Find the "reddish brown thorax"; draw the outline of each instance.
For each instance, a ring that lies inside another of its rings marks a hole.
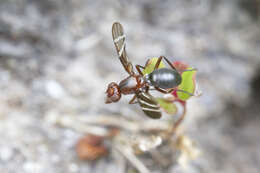
[[[123,80],[119,83],[119,86],[121,93],[125,95],[130,94],[134,94],[138,89],[143,87],[144,85],[144,81],[142,77],[143,76],[137,75],[133,76],[130,76]]]

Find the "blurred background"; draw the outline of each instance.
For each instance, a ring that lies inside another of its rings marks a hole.
[[[260,173],[260,117],[260,0],[167,0],[163,1],[155,0],[93,0],[0,0],[0,138],[0,173],[40,173],[44,172],[53,173],[69,172],[100,173],[111,173],[117,171],[118,163],[110,156],[91,163],[79,160],[75,151],[75,144],[82,135],[69,128],[64,128],[51,123],[51,117],[62,115],[75,116],[79,115],[118,114],[118,116],[128,116],[132,114],[144,116],[138,106],[128,105],[129,97],[124,97],[116,104],[104,105],[105,91],[108,83],[113,81],[118,82],[127,75],[117,58],[111,35],[111,29],[113,22],[118,21],[124,26],[127,38],[127,52],[133,64],[143,65],[148,58],[164,55],[172,61],[181,60],[199,69],[197,75],[197,80],[203,93],[202,97],[190,99],[187,104],[188,110],[186,118],[182,125],[186,134],[196,142],[203,154],[192,163],[188,172],[235,173]],[[186,172],[176,168],[176,163],[166,168],[155,172]]]

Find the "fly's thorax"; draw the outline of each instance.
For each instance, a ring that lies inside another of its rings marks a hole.
[[[146,76],[145,75],[145,79],[150,85],[164,89],[167,89],[174,88],[181,84],[182,80],[181,74],[176,71],[177,70],[165,68],[161,68],[156,70],[155,70],[151,73]]]
[[[128,77],[123,80],[119,83],[119,87],[121,91],[121,93],[126,95],[127,94],[133,94],[139,89],[140,89],[144,87],[146,83],[141,75],[132,75]]]
[[[137,83],[136,80],[136,78],[132,76],[130,76],[126,78],[119,83],[119,87],[121,91],[121,93],[126,95],[127,94],[133,94],[135,92]]]

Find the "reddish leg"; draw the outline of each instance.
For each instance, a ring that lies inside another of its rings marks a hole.
[[[177,71],[177,70],[173,65],[166,57],[162,56],[160,56],[160,58],[164,58],[164,60],[168,63],[171,68]]]
[[[154,68],[154,70],[158,69],[159,66],[163,57],[164,56],[160,56],[158,59]]]
[[[135,104],[139,102],[135,101],[136,97],[136,96],[135,94],[133,97],[129,102],[129,104]]]
[[[146,68],[140,65],[137,65],[135,66],[140,75],[144,76],[143,75],[143,74],[141,70],[140,69],[140,68],[144,69]]]

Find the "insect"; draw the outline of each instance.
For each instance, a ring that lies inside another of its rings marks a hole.
[[[146,68],[140,65],[135,65],[137,72],[135,72],[132,64],[129,60],[127,56],[125,48],[126,46],[125,40],[126,38],[123,28],[121,24],[117,22],[115,22],[112,27],[112,35],[115,47],[118,54],[120,60],[124,68],[129,75],[128,77],[124,79],[118,84],[114,82],[109,84],[106,91],[107,95],[106,103],[110,103],[119,101],[121,97],[121,94],[126,95],[130,94],[134,94],[133,98],[129,102],[129,104],[133,104],[138,103],[141,107],[144,113],[151,118],[157,119],[161,117],[160,107],[155,99],[149,92],[151,86],[153,89],[163,93],[170,93],[174,90],[176,90],[176,87],[181,84],[182,80],[181,74],[176,69],[170,62],[166,57],[162,56],[159,57],[155,65],[154,69],[151,73],[144,75],[141,70]],[[171,68],[158,68],[163,58],[167,62]],[[192,94],[182,90],[177,90],[183,92],[192,95]],[[189,70],[184,70],[186,71],[197,70],[195,69],[191,69]],[[146,67],[148,63],[147,60]]]

